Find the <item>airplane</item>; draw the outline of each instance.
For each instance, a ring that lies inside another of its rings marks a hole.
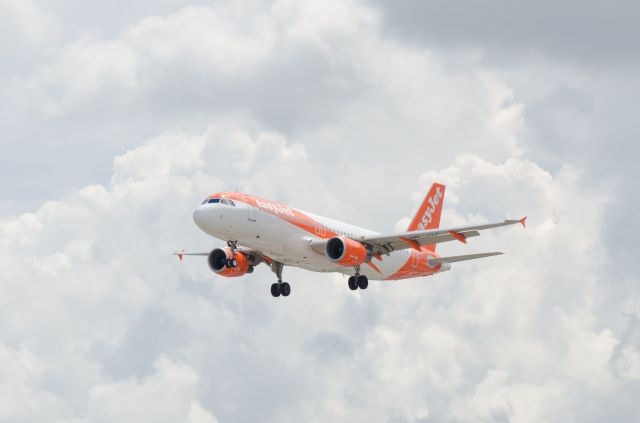
[[[283,267],[292,266],[318,272],[337,272],[349,276],[347,284],[350,290],[367,289],[369,280],[395,280],[434,275],[451,269],[451,263],[504,254],[500,251],[443,257],[436,253],[436,244],[451,241],[466,243],[468,238],[479,236],[479,231],[520,223],[525,228],[526,217],[494,223],[445,228],[439,228],[446,185],[434,183],[404,233],[383,234],[291,207],[274,201],[236,192],[221,192],[208,196],[194,211],[193,220],[202,231],[227,243],[227,247],[199,253],[191,253],[181,250],[174,253],[182,262],[183,256],[206,256],[209,268],[218,275],[226,277],[239,277],[252,272],[257,265],[265,262],[275,274],[278,280],[270,286],[272,297],[290,296],[291,284],[282,280]]]

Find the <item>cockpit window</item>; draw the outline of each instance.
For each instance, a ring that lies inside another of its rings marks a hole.
[[[223,199],[219,201],[222,202],[220,203],[227,205],[229,205],[228,200],[224,199]]]
[[[231,200],[229,198],[228,202],[231,206],[235,207],[235,203]]]
[[[208,200],[208,203],[219,203],[220,201],[220,199],[218,198],[212,198]]]

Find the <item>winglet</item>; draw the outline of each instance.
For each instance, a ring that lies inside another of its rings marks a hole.
[[[519,223],[523,224],[521,225],[526,228],[526,222],[527,216],[525,216],[519,220]]]
[[[182,263],[184,250],[180,250],[175,252],[174,251],[173,255],[177,255],[179,259],[179,261],[181,261]]]

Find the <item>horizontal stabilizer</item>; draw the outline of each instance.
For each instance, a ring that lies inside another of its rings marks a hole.
[[[488,253],[484,253],[464,255],[444,257],[430,259],[430,262],[437,263],[449,263],[469,260],[487,257],[505,254],[501,252],[490,252]]]

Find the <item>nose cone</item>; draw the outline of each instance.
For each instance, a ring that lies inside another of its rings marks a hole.
[[[194,210],[193,214],[193,218],[194,222],[200,229],[204,231],[205,223],[205,214],[206,214],[204,209],[203,206],[199,206]]]

